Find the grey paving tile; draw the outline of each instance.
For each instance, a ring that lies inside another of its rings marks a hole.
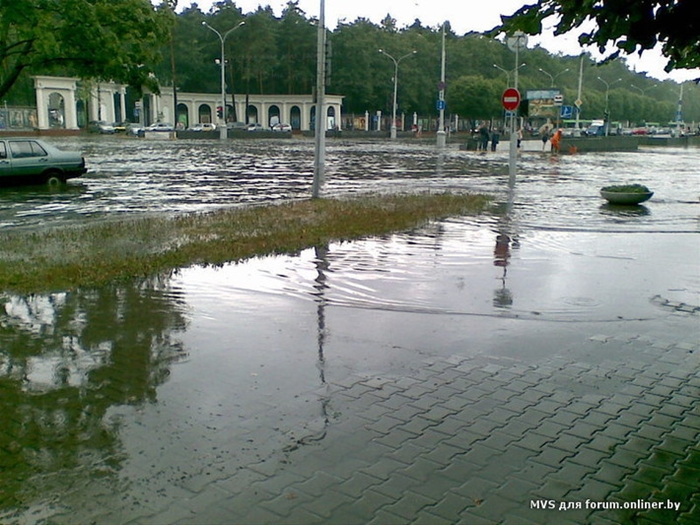
[[[398,470],[397,473],[405,475],[423,483],[428,483],[435,477],[435,473],[443,468],[440,464],[429,460],[423,457],[419,457],[409,466]]]
[[[354,472],[351,476],[337,487],[339,491],[353,498],[358,498],[371,488],[384,482],[385,481],[381,479],[363,472]]]

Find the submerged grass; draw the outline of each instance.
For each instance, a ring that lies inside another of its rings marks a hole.
[[[283,204],[223,210],[211,213],[190,214],[171,218],[153,217],[104,222],[78,226],[55,228],[31,232],[7,232],[0,234],[0,290],[19,293],[34,293],[99,286],[118,280],[152,275],[192,265],[215,265],[268,254],[295,253],[303,249],[335,241],[348,240],[411,229],[433,220],[452,216],[478,213],[484,210],[491,199],[480,195],[441,193],[435,194],[374,195],[351,199],[320,199],[292,202]]]

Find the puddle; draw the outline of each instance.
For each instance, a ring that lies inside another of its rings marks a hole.
[[[296,256],[264,257],[214,268],[191,267],[166,276],[90,290],[30,297],[3,296],[0,334],[0,521],[12,523],[124,522],[181,505],[213,481],[235,479],[244,487],[265,471],[269,459],[319,439],[343,407],[335,405],[329,385],[353,375],[398,376],[428,357],[481,354],[536,361],[564,352],[580,352],[579,343],[604,332],[646,337],[667,333],[687,341],[697,341],[697,311],[700,288],[697,208],[688,189],[697,161],[694,151],[550,158],[538,155],[525,159],[515,193],[508,199],[502,155],[483,158],[450,150],[438,165],[432,155],[413,146],[346,144],[331,147],[331,194],[416,187],[435,189],[457,188],[494,193],[499,203],[490,216],[448,219],[410,232],[305,250]],[[175,211],[244,203],[253,199],[301,197],[308,189],[301,165],[309,160],[306,143],[284,145],[293,174],[272,156],[263,163],[256,159],[273,151],[270,144],[245,144],[242,155],[225,160],[220,172],[213,171],[218,146],[209,146],[211,159],[193,164],[190,157],[202,153],[194,144],[177,144],[156,174],[138,166],[162,144],[137,147],[125,170],[94,144],[100,170],[51,205],[59,222],[81,214],[100,216],[151,211],[151,205]],[[640,210],[616,211],[605,206],[595,192],[605,182],[632,177],[635,172],[659,194]],[[26,199],[10,198],[19,209],[45,197],[38,193]],[[617,351],[634,360],[634,347],[620,345]],[[652,171],[671,161],[674,175]],[[235,185],[223,179],[245,169]],[[6,210],[5,221],[22,221]]]

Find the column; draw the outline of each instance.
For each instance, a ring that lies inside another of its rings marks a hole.
[[[76,104],[75,94],[76,86],[74,82],[64,95],[64,102],[65,120],[64,124],[66,129],[74,130],[78,128]]]
[[[125,98],[126,90],[122,85],[119,89],[119,95],[120,111],[121,119],[122,121],[131,120],[126,113],[126,107]]]
[[[43,88],[37,85],[35,90],[36,92],[37,114],[37,124],[39,129],[49,129],[48,118],[48,111],[47,102]]]

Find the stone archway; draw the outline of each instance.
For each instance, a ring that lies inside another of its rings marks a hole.
[[[210,105],[206,104],[201,104],[198,109],[198,123],[213,123],[212,116],[212,109]]]
[[[290,114],[290,124],[293,130],[301,130],[301,111],[300,107],[295,105],[291,107]]]
[[[65,101],[63,95],[56,92],[51,92],[48,97],[48,115],[47,115],[49,127],[54,129],[59,128],[65,128]]]
[[[37,125],[39,129],[62,128],[73,130],[78,130],[75,92],[76,92],[78,78],[35,76],[34,80],[37,104]]]
[[[247,112],[247,122],[252,123],[258,123],[259,121],[259,114],[257,106],[250,104],[252,105],[248,105]]]
[[[177,112],[176,125],[181,125],[185,128],[189,128],[190,124],[189,109],[187,105],[180,102],[177,107]]]
[[[337,129],[337,124],[335,108],[332,106],[327,107],[326,124],[326,129]]]
[[[281,123],[281,114],[279,106],[272,104],[268,109],[268,115],[267,124],[270,128],[276,124]]]

